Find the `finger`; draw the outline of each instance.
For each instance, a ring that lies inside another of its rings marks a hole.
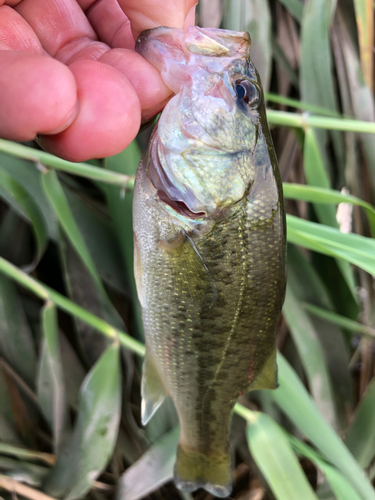
[[[101,41],[114,48],[123,48],[134,49],[135,42],[131,30],[130,21],[118,4],[117,0],[78,0],[78,2]]]
[[[142,118],[145,120],[157,114],[163,106],[171,93],[170,89],[163,82],[158,71],[139,54],[131,50],[118,48],[111,50],[102,55],[99,61],[107,64],[115,68],[123,74],[131,84],[137,93],[140,103],[142,111]]]
[[[189,26],[195,26],[196,22],[195,18],[196,14],[196,5],[194,5],[189,11],[186,17],[183,28],[186,30]]]
[[[137,39],[141,31],[159,26],[166,26],[179,28],[183,28],[186,17],[193,6],[197,5],[197,0],[118,0],[121,7],[129,19],[131,23],[134,38]]]
[[[85,50],[87,46],[91,46],[96,56],[108,50],[107,46],[97,41],[97,36],[83,12],[75,0],[50,0],[47,2],[44,0],[24,0],[15,7],[18,13],[24,18],[34,31],[47,53],[63,62],[68,63],[72,56],[79,51]]]
[[[34,54],[5,50],[0,52],[0,137],[7,139],[19,141],[33,140],[37,133],[55,133],[67,127],[74,119],[77,113],[77,94],[76,85],[73,75],[66,66],[44,55]]]
[[[0,7],[0,41],[9,48],[14,50],[38,54],[43,54],[43,49],[35,33],[26,21],[13,9],[8,6],[4,5]]]
[[[133,140],[138,132],[140,124],[140,104],[133,87],[119,71],[105,64],[96,61],[80,60],[68,66],[75,78],[78,88],[79,112],[74,122],[65,130],[59,134],[51,136],[43,136],[39,139],[42,146],[55,154],[71,161],[82,161],[92,158],[98,158],[110,156],[120,152]]]

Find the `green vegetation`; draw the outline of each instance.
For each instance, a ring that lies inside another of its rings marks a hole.
[[[249,31],[253,40],[252,54],[265,86],[269,120],[282,173],[288,218],[288,286],[278,338],[279,388],[275,391],[257,391],[241,398],[235,408],[232,425],[235,460],[233,498],[267,500],[375,500],[375,391],[375,205],[375,138],[372,55],[373,25],[366,13],[367,0],[336,2],[332,0],[208,0],[200,2],[198,20],[201,25]],[[207,493],[181,494],[171,482],[178,432],[176,415],[170,403],[163,406],[144,431],[140,425],[140,362],[144,352],[142,328],[132,269],[133,252],[131,203],[135,171],[148,136],[146,131],[118,156],[76,165],[29,146],[0,140],[0,489],[3,498],[11,498],[10,492],[41,500],[51,498],[175,499],[209,499]]]

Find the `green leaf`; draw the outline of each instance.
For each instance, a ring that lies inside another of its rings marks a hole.
[[[345,76],[338,79],[341,84],[341,93],[344,95],[349,90],[351,104],[350,109],[356,118],[373,125],[375,120],[375,108],[373,95],[370,89],[366,84],[359,59],[357,45],[357,40],[352,40],[347,26],[345,22],[340,22],[335,32],[337,37],[337,44],[340,48],[340,53],[338,57],[343,60],[345,71]],[[371,183],[372,193],[375,194],[375,145],[373,136],[362,134],[360,138],[364,150],[367,166],[371,179]],[[352,168],[352,176],[358,176],[358,165],[356,169]],[[352,183],[357,181],[357,179],[349,179]]]
[[[59,221],[64,221],[68,239],[61,238],[60,246],[62,262],[69,294],[76,302],[87,310],[104,319],[119,329],[124,330],[125,326],[117,311],[114,307],[101,283],[99,275],[92,260],[89,268],[83,259],[90,255],[82,235],[78,240],[79,230],[60,185],[60,196],[63,203],[56,208]],[[98,335],[95,329],[80,321],[75,320],[82,357],[87,360],[89,365],[93,364],[110,342],[108,338]],[[140,432],[136,423],[129,404],[125,404],[123,413],[124,423],[135,441]],[[130,389],[133,376],[134,365],[131,354],[123,350],[124,362],[127,372],[127,395]],[[59,193],[56,189],[55,201],[59,199]],[[137,448],[136,443],[132,444]]]
[[[305,303],[302,305],[305,309],[314,315],[324,319],[331,323],[339,326],[356,334],[361,334],[370,338],[371,339],[375,339],[375,329],[350,319],[346,317],[329,310],[319,307],[313,304]]]
[[[297,89],[299,88],[299,82],[297,74],[295,70],[286,55],[283,49],[277,41],[273,37],[271,41],[272,47],[273,57],[276,63],[280,68],[285,76],[289,79],[290,83]],[[294,106],[294,103],[300,103],[292,99],[284,98],[286,97],[273,94],[265,93],[264,96],[267,101],[298,107],[300,106]],[[305,109],[301,107],[300,109]]]
[[[318,144],[315,131],[310,128],[305,131],[304,154],[304,171],[308,184],[326,189],[330,188],[330,181]],[[313,206],[320,222],[326,225],[338,228],[339,225],[336,219],[335,209],[330,205],[317,204]],[[337,264],[353,295],[355,294],[355,283],[352,270],[347,262],[338,259]]]
[[[108,216],[103,214],[91,204],[87,203],[70,189],[66,188],[64,191],[70,210],[80,232],[92,258],[96,268],[102,279],[113,288],[123,294],[128,294],[129,290],[126,283],[124,267],[121,254],[120,249],[114,229]]]
[[[57,226],[56,219],[44,194],[40,183],[41,173],[33,163],[20,158],[12,157],[0,152],[0,160],[1,170],[5,172],[12,177],[18,182],[34,201],[39,208],[40,213],[42,213],[47,227],[49,237],[53,239],[57,239]],[[24,217],[24,211],[4,187],[0,184],[0,194],[15,210],[18,214]]]
[[[374,7],[372,0],[354,0],[354,4],[357,24],[359,39],[361,62],[363,74],[369,88],[373,88],[373,49],[374,27],[373,13]]]
[[[304,9],[301,26],[301,47],[300,70],[300,83],[302,100],[337,112],[337,103],[332,73],[332,64],[329,35],[329,31],[336,5],[336,0],[307,0],[304,5]],[[336,156],[339,160],[343,160],[344,143],[341,136],[337,132],[332,134]],[[319,135],[322,139],[326,135],[320,132]]]
[[[142,322],[139,301],[138,303],[133,267],[133,252],[134,246],[133,237],[132,212],[133,192],[123,192],[119,187],[105,185],[105,190],[111,216],[114,224],[116,235],[119,241],[128,281],[131,287],[133,300],[133,306],[136,312],[137,330],[138,338],[144,339]],[[105,159],[105,168],[127,175],[134,175],[140,160],[141,154],[137,144],[134,140],[126,149],[119,154]]]
[[[53,432],[53,442],[55,454],[59,451],[66,431],[67,421],[67,412],[65,392],[62,363],[61,363],[59,343],[56,306],[51,302],[47,302],[42,311],[41,320],[43,336],[37,382],[37,392],[39,403],[44,415],[50,426]]]
[[[275,391],[270,391],[270,395],[276,402],[285,414],[300,430],[347,479],[353,487],[363,498],[363,500],[375,500],[375,491],[364,473],[347,448],[333,430],[324,419],[318,410],[301,382],[294,371],[289,364],[280,353],[277,360],[279,369],[279,379],[280,387]]]
[[[250,423],[248,424],[246,433],[250,450],[254,459],[270,486],[277,500],[317,500],[317,498],[308,482],[298,461],[283,431],[268,415],[258,412],[252,412],[253,416]]]
[[[81,389],[77,423],[71,439],[64,450],[59,455],[55,466],[46,480],[45,489],[49,494],[69,500],[80,498],[89,490],[93,482],[107,465],[115,446],[119,426],[121,407],[121,391],[119,346],[116,342],[108,348],[87,375]]]
[[[58,218],[59,222],[68,236],[72,244],[84,263],[90,273],[95,285],[101,290],[103,287],[91,256],[89,253],[84,240],[73,217],[63,190],[59,182],[56,172],[52,171],[42,174],[42,185],[45,193]]]
[[[33,386],[35,378],[36,368],[36,353],[34,340],[23,309],[22,304],[19,298],[14,283],[2,274],[0,277],[0,355],[4,357],[8,362],[25,380],[29,384]]]
[[[299,453],[308,458],[322,471],[329,483],[334,493],[337,500],[360,500],[362,499],[353,488],[351,484],[347,480],[343,474],[330,464],[314,450],[311,447],[300,441],[293,436],[289,435],[288,438],[294,450]]]
[[[0,409],[1,407],[0,416],[0,453],[2,447],[7,446],[6,443],[17,445],[22,444],[20,439],[16,431],[16,420],[17,416],[14,415],[12,402],[7,378],[1,368],[0,370]]]
[[[301,22],[303,11],[303,5],[301,1],[299,0],[280,0],[280,1],[299,22]]]
[[[375,240],[351,233],[343,233],[338,229],[304,220],[291,215],[287,215],[288,241],[297,245],[303,246],[311,250],[327,255],[345,260],[362,268],[371,274],[375,275]]]
[[[39,207],[33,198],[14,177],[10,175],[4,170],[0,168],[0,184],[16,201],[31,222],[37,245],[36,244],[37,251],[32,263],[26,267],[27,273],[28,272],[34,269],[42,256],[46,247],[48,239],[47,228],[43,215]]]
[[[118,338],[122,345],[131,351],[142,357],[145,355],[145,346],[119,329],[117,329],[105,321],[79,306],[64,296],[33,278],[23,272],[11,263],[0,257],[0,273],[14,280],[19,284],[29,290],[42,300],[51,300],[62,310],[76,317],[97,330],[103,335],[113,340]]]
[[[374,417],[375,413],[375,380],[373,379],[368,386],[357,409],[350,427],[345,438],[345,443],[359,463],[363,468],[367,468],[375,456],[375,421]]]
[[[348,412],[353,408],[353,387],[351,375],[348,368],[350,360],[349,350],[342,332],[339,328],[315,316],[309,315],[309,322],[313,324],[314,328],[324,352],[324,361],[329,371],[331,382],[334,389],[333,395],[335,399],[336,411],[341,430],[347,428],[348,418]],[[332,300],[325,285],[316,269],[300,250],[293,245],[289,244],[287,250],[288,281],[299,301],[308,301],[328,309],[333,309]],[[305,307],[300,303],[299,307]]]
[[[113,172],[109,172],[87,163],[75,163],[64,160],[54,155],[38,149],[31,148],[15,142],[0,139],[0,151],[21,158],[29,160],[42,169],[47,165],[55,169],[74,174],[90,179],[103,182],[111,183],[123,186],[133,185],[133,180],[127,176],[123,176]],[[89,161],[95,164],[96,160]]]
[[[287,282],[286,296],[283,309],[283,313],[304,368],[307,378],[309,387],[318,408],[324,417],[334,428],[338,428],[332,385],[326,363],[325,356],[313,323],[306,312],[304,311],[293,287],[293,282]]]
[[[75,410],[78,410],[79,400],[79,389],[84,379],[86,373],[80,360],[79,359],[77,354],[70,343],[62,332],[60,330],[59,339],[60,341],[61,357],[63,368],[64,382],[66,390],[66,397],[68,405]]]
[[[264,96],[267,101],[276,103],[295,108],[317,114],[339,118],[340,118],[340,114],[334,111],[329,110],[312,104],[287,97],[281,95],[270,93],[265,93]]]
[[[161,486],[169,481],[173,478],[173,470],[176,457],[176,449],[180,430],[178,426],[175,429],[159,438],[140,459],[125,471],[120,480],[116,496],[116,500],[139,500],[149,495]]]
[[[321,154],[319,148],[316,136],[316,132],[312,129],[308,128],[305,132],[304,149],[304,168],[307,184],[318,187],[328,189],[330,188],[330,180]],[[335,209],[330,205],[323,205],[319,204],[314,207],[320,222],[333,227],[338,227],[338,223],[336,219]]]
[[[85,241],[71,212],[67,199],[58,179],[57,174],[53,171],[43,174],[42,181],[43,187],[47,196],[68,239],[69,244],[63,252],[68,259],[63,262],[67,270],[68,285],[70,293],[73,294],[78,303],[82,303],[88,310],[93,309],[97,315],[102,317],[118,327],[123,329],[124,325],[113,305],[109,299],[102,283],[100,277]],[[70,272],[71,269],[77,270],[80,277],[77,281],[74,272]],[[68,269],[70,261],[76,262],[72,268]],[[85,284],[85,290],[81,289],[83,281]],[[78,261],[74,252],[80,257]]]
[[[371,230],[372,236],[375,237],[375,208],[368,203],[354,196],[329,189],[319,187],[288,183],[283,183],[283,189],[285,198],[307,201],[308,202],[312,202],[316,204],[333,204],[346,203],[361,206],[366,212]]]

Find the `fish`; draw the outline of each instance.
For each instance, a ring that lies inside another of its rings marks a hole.
[[[161,77],[173,93],[153,130],[147,150],[137,169],[133,198],[134,268],[137,290],[141,305],[146,344],[142,378],[142,422],[145,426],[168,395],[172,398],[179,418],[180,433],[174,470],[174,482],[181,491],[190,492],[200,487],[218,497],[228,496],[232,489],[232,461],[228,436],[232,410],[238,397],[254,389],[273,389],[277,387],[276,345],[276,329],[285,295],[286,271],[286,227],[282,185],[275,152],[267,123],[261,80],[250,58],[250,37],[248,33],[192,26],[186,30],[159,26],[141,33],[136,43],[136,51],[160,71]]]

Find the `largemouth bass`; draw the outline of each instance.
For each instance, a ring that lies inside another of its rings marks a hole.
[[[275,349],[275,333],[284,297],[286,276],[285,261],[285,218],[281,181],[271,137],[267,125],[260,78],[250,59],[250,36],[246,33],[191,27],[187,31],[162,27],[141,33],[135,49],[159,70],[163,79],[175,94],[167,104],[153,132],[148,150],[137,169],[134,197],[135,272],[146,338],[146,355],[143,368],[142,393],[142,423],[146,424],[168,394],[173,398],[181,427],[175,467],[175,483],[181,490],[189,492],[201,487],[221,498],[231,493],[231,460],[228,437],[231,411],[238,396],[252,389],[277,388]]]

